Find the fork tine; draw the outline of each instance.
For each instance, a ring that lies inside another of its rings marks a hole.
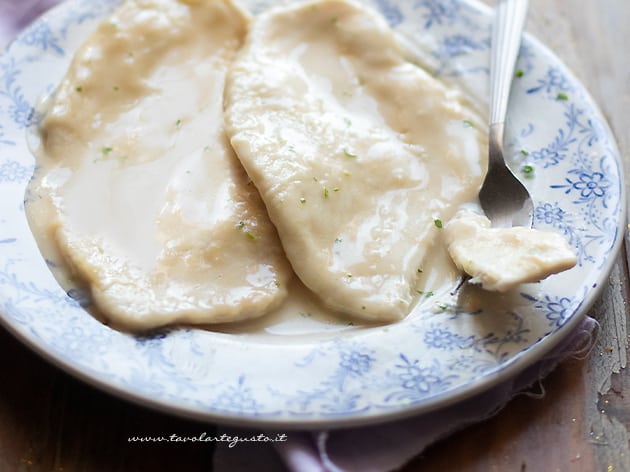
[[[506,165],[503,148],[504,126],[509,96],[518,52],[527,12],[528,0],[499,0],[496,9],[496,17],[493,25],[490,86],[490,118],[489,141],[489,158],[488,171],[479,193],[479,198],[482,208],[495,227],[523,226],[532,226],[533,218],[533,203],[527,189]]]

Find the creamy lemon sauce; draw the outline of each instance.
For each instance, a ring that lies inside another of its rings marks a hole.
[[[391,30],[383,18],[356,3],[342,1],[320,1],[272,10],[255,19],[245,44],[232,67],[226,83],[226,129],[236,153],[259,190],[281,239],[285,252],[299,278],[331,308],[370,320],[398,320],[408,314],[422,287],[427,256],[439,238],[441,221],[447,221],[461,203],[475,199],[485,168],[485,131],[474,111],[465,105],[460,95],[405,60]],[[433,282],[440,287],[449,279],[448,275]]]
[[[132,329],[145,329],[176,322],[206,323],[232,321],[261,316],[281,304],[287,294],[287,284],[292,275],[260,198],[232,151],[223,130],[222,97],[226,72],[247,31],[249,16],[229,1],[200,2],[167,0],[134,0],[124,3],[77,52],[68,73],[51,100],[50,108],[41,127],[42,147],[36,179],[31,183],[29,213],[37,232],[53,239],[64,261],[81,281],[88,285],[97,310],[113,324]]]
[[[475,200],[486,166],[486,128],[460,95],[406,60],[383,17],[353,1],[322,0],[271,10],[253,19],[228,0],[129,0],[101,25],[77,53],[65,78],[50,100],[42,126],[37,171],[27,193],[27,215],[41,248],[64,288],[79,287],[89,293],[96,315],[123,329],[144,330],[176,323],[207,325],[224,332],[312,333],[333,332],[354,325],[357,317],[369,322],[394,322],[448,293],[460,275],[445,246],[444,228],[461,204]],[[450,249],[459,231],[456,223],[449,226]]]

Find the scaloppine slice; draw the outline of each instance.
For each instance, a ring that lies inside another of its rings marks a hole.
[[[223,129],[222,98],[226,70],[247,31],[249,17],[230,1],[127,0],[78,50],[68,72],[56,92],[42,126],[43,153],[30,204],[31,221],[55,241],[60,252],[80,280],[87,284],[99,312],[114,325],[132,329],[148,329],[177,322],[198,324],[236,321],[262,315],[283,301],[291,271],[260,197],[231,149]]]
[[[259,190],[295,272],[307,286],[334,309],[370,320],[394,321],[406,315],[414,301],[418,274],[439,233],[442,220],[447,221],[461,202],[475,199],[485,167],[486,142],[484,130],[474,112],[464,104],[459,94],[405,60],[386,21],[370,9],[351,1],[329,0],[273,9],[254,20],[245,44],[227,75],[225,101],[226,131],[239,158]]]
[[[461,210],[445,226],[445,238],[449,253],[458,267],[471,276],[470,283],[481,285],[486,290],[505,292],[523,283],[536,282],[544,279],[551,275],[570,269],[576,265],[577,259],[574,251],[563,236],[552,232],[522,227],[493,228],[488,217],[469,211]]]

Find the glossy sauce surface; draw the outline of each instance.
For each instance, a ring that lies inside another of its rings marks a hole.
[[[127,1],[99,27],[77,53],[64,80],[57,89],[41,127],[42,143],[36,176],[31,185],[28,209],[32,224],[41,239],[52,239],[63,261],[83,284],[87,284],[98,311],[113,324],[132,329],[146,329],[176,322],[202,323],[235,321],[264,315],[286,298],[288,280],[293,277],[259,195],[238,162],[224,134],[221,100],[226,71],[248,28],[249,16],[230,2],[183,2],[173,0]]]
[[[357,318],[376,323],[400,320],[431,294],[448,291],[459,275],[445,248],[441,227],[461,204],[475,199],[485,167],[485,128],[459,92],[445,86],[405,59],[383,17],[353,2],[321,1],[274,10],[252,20],[230,2],[217,1],[130,0],[108,19],[78,52],[69,71],[53,97],[43,124],[37,174],[31,185],[28,214],[45,256],[72,273],[64,285],[86,287],[99,313],[111,323],[126,329],[144,330],[175,323],[212,325],[212,329],[230,332],[261,331],[277,334],[331,332],[351,326]],[[227,324],[264,316],[260,322]],[[224,121],[237,159],[224,130]]]
[[[299,278],[331,308],[366,320],[395,321],[408,314],[419,293],[427,290],[429,264],[434,270],[430,290],[453,282],[453,267],[448,259],[428,260],[431,252],[439,253],[441,222],[449,219],[460,204],[475,200],[485,168],[486,140],[481,120],[456,92],[405,60],[390,28],[382,17],[360,5],[345,1],[318,1],[272,10],[255,19],[246,41],[228,75],[226,90],[226,130],[244,167],[259,190],[290,261]]]

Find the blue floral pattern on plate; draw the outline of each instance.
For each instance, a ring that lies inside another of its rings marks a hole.
[[[595,104],[578,81],[546,48],[528,36],[524,42],[518,66],[523,72],[515,81],[508,134],[514,171],[529,168],[522,176],[536,200],[535,226],[564,234],[580,256],[577,268],[524,288],[508,309],[467,311],[447,303],[428,301],[404,321],[387,327],[347,327],[323,336],[277,336],[254,333],[233,334],[186,328],[165,330],[150,336],[136,336],[112,330],[85,312],[75,292],[65,293],[55,281],[33,238],[24,213],[25,188],[36,164],[26,139],[39,121],[36,104],[62,77],[74,51],[99,21],[115,8],[119,0],[69,0],[26,29],[0,57],[0,189],[0,318],[4,325],[35,350],[82,379],[127,398],[200,419],[255,425],[293,424],[304,427],[345,426],[424,412],[466,397],[512,375],[541,357],[575,327],[606,277],[620,244],[625,210],[619,155],[612,135]],[[427,53],[423,67],[465,89],[480,105],[486,101],[490,22],[487,8],[465,0],[375,0],[371,2],[408,41]],[[247,4],[258,13],[274,2],[248,0]]]

